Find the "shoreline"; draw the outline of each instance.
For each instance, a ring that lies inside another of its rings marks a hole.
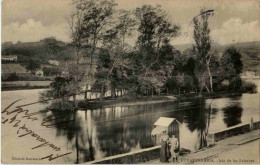
[[[222,93],[205,93],[201,96],[197,95],[199,94],[170,95],[156,96],[150,97],[130,98],[129,97],[112,99],[102,100],[90,100],[86,101],[84,100],[78,101],[78,108],[82,108],[95,109],[111,107],[122,106],[142,105],[148,104],[152,104],[168,102],[181,101],[192,99],[213,99],[227,97],[238,97],[246,93],[224,93],[220,92]]]
[[[77,100],[78,108],[83,109],[87,108],[90,109],[95,109],[111,107],[124,106],[142,105],[149,104],[155,104],[167,102],[181,101],[185,101],[191,99],[214,99],[228,97],[239,97],[246,93],[251,94],[255,94],[251,92],[243,92],[245,93],[240,92],[236,93],[232,92],[216,92],[214,93],[204,93],[200,96],[199,94],[195,93],[188,94],[174,95],[164,95],[158,96],[156,95],[152,97],[151,96],[137,97],[138,98],[130,97],[121,97],[113,99],[109,98],[104,99],[104,100],[95,99],[84,101],[86,100]],[[2,92],[9,91],[21,90],[40,89],[47,89],[50,87],[48,86],[29,86],[27,87],[24,86],[20,87],[2,87],[1,90]]]
[[[94,109],[111,107],[122,106],[142,105],[149,104],[153,104],[167,102],[172,102],[177,101],[177,98],[173,96],[155,96],[153,97],[132,98],[128,98],[130,97],[112,99],[104,100],[99,100],[83,101],[79,101],[78,106],[80,108],[85,108]]]

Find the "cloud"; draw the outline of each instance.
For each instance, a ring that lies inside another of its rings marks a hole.
[[[14,42],[14,43],[18,41],[27,42],[39,41],[41,39],[48,37],[54,37],[59,40],[65,41],[69,41],[70,40],[69,35],[69,31],[66,24],[64,23],[57,24],[53,24],[46,26],[43,25],[41,21],[36,21],[32,19],[28,19],[26,23],[21,24],[17,22],[12,23],[4,26],[2,28],[2,42],[10,41]]]
[[[259,41],[260,39],[260,25],[258,21],[257,20],[249,22],[241,22],[243,21],[239,18],[231,18],[223,23],[220,29],[214,29],[212,32],[212,38],[214,41],[215,42],[222,44],[226,44],[234,42],[240,42]]]

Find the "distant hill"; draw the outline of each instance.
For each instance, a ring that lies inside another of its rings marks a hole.
[[[237,43],[222,45],[215,45],[215,46],[219,51],[219,52],[223,53],[226,49],[230,47],[234,47],[241,52],[243,65],[244,65],[243,70],[244,68],[244,71],[250,70],[248,71],[255,71],[259,73],[260,71],[260,41],[256,41],[252,42],[245,42]],[[178,50],[182,52],[187,49],[190,48],[192,48],[192,44],[184,44],[182,45],[174,45],[174,47]]]
[[[42,63],[47,63],[49,59],[56,59],[60,57],[56,55],[63,50],[67,48],[68,44],[64,42],[56,40],[55,38],[47,38],[42,40],[38,42],[18,42],[15,44],[9,42],[3,43],[2,44],[2,55],[17,55],[19,64],[20,63],[25,63],[30,59],[34,59],[38,60]]]
[[[64,55],[58,53],[68,49],[71,46],[67,43],[57,40],[54,38],[47,38],[36,42],[19,42],[15,44],[10,42],[2,43],[2,55],[17,55],[18,57],[19,63],[26,63],[29,59],[33,58],[39,60],[43,64],[47,64],[49,59],[62,60]],[[221,54],[226,49],[230,47],[234,47],[238,49],[241,53],[245,71],[255,71],[260,72],[260,41],[253,42],[246,42],[223,45],[217,44],[213,45]],[[174,45],[174,47],[182,52],[188,48],[192,48],[192,44],[184,44],[182,45]],[[72,53],[74,52],[69,52]]]

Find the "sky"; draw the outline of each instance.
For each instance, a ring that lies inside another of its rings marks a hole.
[[[209,17],[209,23],[211,31],[210,36],[211,34],[212,41],[221,44],[227,44],[239,42],[260,41],[260,0],[175,0],[114,0],[118,4],[117,9],[123,9],[132,10],[143,5],[149,4],[154,6],[158,4],[167,12],[172,22],[181,26],[181,33],[179,37],[173,39],[172,44],[176,45],[183,44],[188,44],[193,42],[193,25],[188,26],[194,17],[199,14],[200,9],[204,8],[214,10],[214,15]],[[9,41],[16,43],[17,41],[26,42],[33,42],[48,37],[54,37],[59,40],[70,42],[70,33],[68,25],[65,18],[68,17],[73,10],[72,1],[70,0],[2,0],[2,43]]]

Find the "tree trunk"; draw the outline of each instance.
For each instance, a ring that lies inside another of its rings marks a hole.
[[[104,87],[103,84],[101,89],[100,96],[100,100],[104,99],[103,98]]]
[[[153,88],[152,86],[151,92],[152,98],[153,96]]]
[[[76,101],[76,95],[74,93],[73,98],[74,104]]]
[[[213,83],[212,76],[209,66],[209,64],[207,64],[207,68],[210,80],[210,85],[211,91],[213,94]]]
[[[87,100],[88,88],[88,84],[87,82],[86,86],[84,98],[84,100]]]
[[[209,94],[210,92],[210,91],[206,84],[203,85],[206,87],[206,88],[208,92]]]
[[[75,141],[76,145],[76,164],[80,163],[79,162],[79,151],[78,138],[78,133],[76,133],[76,140],[75,138],[76,142]]]
[[[111,91],[111,97],[114,98],[115,98],[115,88],[112,88]]]

